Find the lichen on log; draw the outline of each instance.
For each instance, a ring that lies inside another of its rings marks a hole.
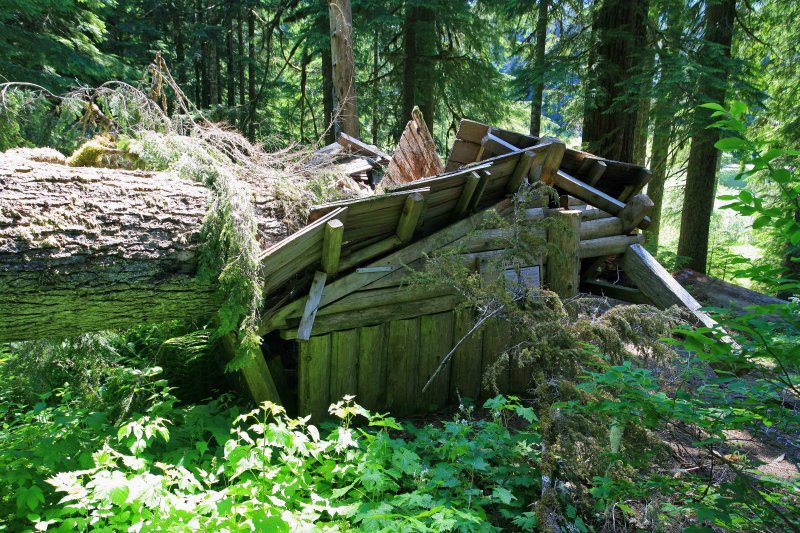
[[[0,342],[60,336],[166,320],[211,318],[222,303],[211,281],[202,281],[196,276],[202,224],[210,203],[210,191],[202,184],[180,179],[170,173],[70,167],[33,161],[9,154],[0,156]],[[269,209],[260,209],[259,236],[263,243],[277,240],[287,233],[283,223],[270,217]],[[264,208],[267,198],[255,199]]]

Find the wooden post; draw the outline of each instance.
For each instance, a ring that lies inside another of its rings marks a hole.
[[[547,284],[551,290],[563,299],[575,296],[578,291],[580,279],[579,273],[580,259],[579,251],[580,239],[580,228],[581,212],[577,210],[555,210],[549,215],[556,218],[557,223],[548,230],[548,265],[546,271]]]
[[[277,404],[282,404],[278,391],[267,364],[263,356],[259,353],[245,366],[239,372],[244,386],[251,399],[258,405],[266,401],[270,401]],[[235,355],[237,342],[234,334],[229,334],[224,336],[218,341],[218,345],[224,357],[228,360],[232,359]]]
[[[636,228],[650,213],[654,206],[653,201],[645,194],[639,194],[630,199],[624,208],[619,212],[618,217],[623,221],[622,230],[622,234],[627,234]]]
[[[407,243],[412,239],[422,213],[425,202],[425,198],[420,193],[415,193],[410,195],[406,198],[403,211],[397,225],[396,234],[402,243]]]
[[[327,222],[325,227],[323,241],[323,248],[321,261],[323,269],[329,277],[338,273],[344,225],[340,220],[334,219]]]
[[[633,244],[621,258],[620,265],[628,276],[645,296],[660,308],[665,309],[673,305],[677,305],[690,311],[703,326],[713,328],[718,324],[705,313],[700,310],[701,306],[666,270],[641,244]]]
[[[452,215],[451,220],[455,221],[462,217],[466,212],[472,197],[475,192],[480,181],[480,178],[477,173],[471,172],[467,177],[460,196]]]
[[[553,185],[564,155],[566,150],[566,146],[562,141],[554,139],[548,150],[546,158],[539,175],[540,180],[546,184],[551,186]]]
[[[525,152],[519,159],[509,180],[507,186],[507,191],[512,194],[515,194],[519,189],[529,172],[533,162],[535,155],[533,152]]]
[[[330,403],[330,354],[331,350],[330,335],[313,336],[309,341],[298,343],[299,351],[298,385],[299,397],[299,411],[301,416],[310,414],[315,423],[327,417]]]
[[[480,178],[476,188],[470,200],[467,210],[471,213],[476,211],[484,193],[491,174],[489,171],[483,170],[480,173]]]
[[[588,185],[595,186],[605,172],[607,168],[607,164],[602,161],[595,161],[589,171],[588,178],[589,178]]]
[[[308,298],[306,301],[303,314],[298,328],[297,337],[300,340],[306,341],[310,338],[313,325],[319,305],[324,289],[327,276],[324,272],[316,272],[310,289]]]

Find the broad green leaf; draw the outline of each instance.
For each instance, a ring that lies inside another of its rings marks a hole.
[[[768,216],[760,216],[753,222],[752,229],[759,229],[767,226],[772,222],[772,218]]]
[[[714,147],[722,151],[747,150],[751,147],[748,142],[740,138],[736,137],[730,137],[724,138],[716,142]]]
[[[725,112],[727,111],[724,107],[717,103],[711,102],[707,103],[705,103],[700,105],[699,107],[704,108],[710,109],[718,111]]]

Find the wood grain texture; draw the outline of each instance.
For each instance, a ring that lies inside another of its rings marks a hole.
[[[358,403],[368,409],[380,411],[386,409],[386,385],[388,366],[388,344],[387,340],[388,324],[380,324],[375,326],[362,327],[358,329],[359,338],[358,373]]]
[[[433,315],[425,315],[420,317],[420,355],[418,383],[421,391],[438,367],[443,358],[453,346],[454,312],[450,311]],[[450,373],[452,364],[450,363],[443,368],[425,392],[420,392],[420,408],[424,410],[435,410],[443,406],[447,403],[449,395]]]
[[[390,357],[388,362],[387,375],[387,408],[397,415],[403,415],[415,412],[419,405],[419,347],[419,318],[415,318],[407,320],[398,320],[388,323],[388,342]]]
[[[331,359],[331,335],[320,335],[312,337],[308,341],[298,343],[299,353],[298,383],[299,401],[299,411],[301,415],[311,415],[314,422],[318,422],[327,417],[331,400],[330,393]]]

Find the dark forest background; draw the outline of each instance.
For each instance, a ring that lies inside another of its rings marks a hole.
[[[798,72],[796,56],[798,2],[717,0],[598,0],[594,1],[510,0],[351,0],[352,15],[357,109],[361,139],[391,150],[415,104],[422,108],[441,153],[446,155],[462,117],[537,135],[554,135],[596,154],[650,166],[654,175],[648,192],[657,205],[648,245],[670,266],[688,265],[729,279],[737,257],[756,261],[767,255],[772,265],[794,266],[795,243],[754,236],[749,228],[753,220],[720,210],[719,194],[737,195],[745,183],[737,179],[742,153],[721,157],[714,145],[725,132],[710,126],[715,110],[697,107],[707,102],[741,106],[748,137],[790,147],[798,145]],[[234,127],[271,148],[333,142],[336,128],[328,127],[336,112],[333,92],[329,6],[325,0],[34,0],[23,2],[0,0],[0,81],[34,82],[57,94],[117,79],[136,84],[158,52],[187,96],[207,117]],[[89,133],[49,112],[13,114],[15,100],[6,94],[0,148],[24,144],[49,145],[69,153]]]

